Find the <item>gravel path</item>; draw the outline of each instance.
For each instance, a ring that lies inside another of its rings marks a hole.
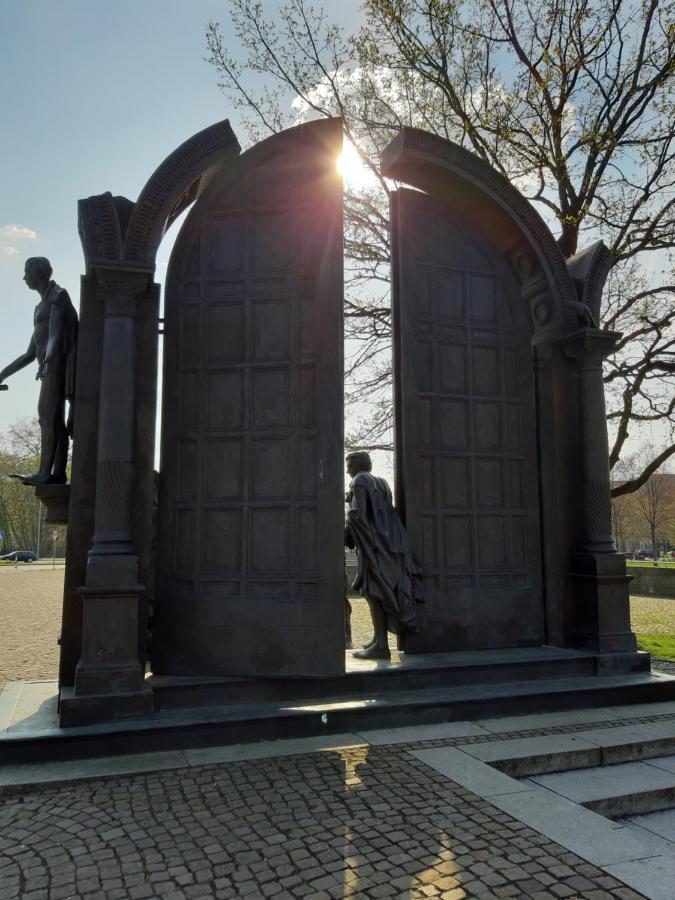
[[[20,564],[17,568],[4,566],[0,570],[0,691],[6,681],[54,679],[58,671],[59,649],[56,642],[60,629],[64,570],[29,564]]]
[[[633,631],[637,634],[654,634],[675,635],[675,599],[661,599],[649,597],[631,597],[631,616],[633,624]]]

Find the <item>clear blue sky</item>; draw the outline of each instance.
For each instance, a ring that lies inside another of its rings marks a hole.
[[[44,254],[53,262],[55,280],[68,290],[77,306],[83,263],[77,228],[77,199],[108,191],[134,199],[158,164],[190,135],[223,118],[230,118],[237,133],[237,118],[216,86],[216,71],[206,63],[205,26],[210,18],[219,21],[226,35],[229,29],[228,6],[221,0],[0,0],[0,83],[2,87],[2,122],[0,134],[0,299],[2,314],[0,333],[0,369],[26,349],[32,330],[32,312],[38,297],[21,283],[25,257]],[[0,433],[19,416],[34,414],[37,398],[34,365],[8,379],[10,390],[0,394]],[[356,22],[360,0],[342,0],[331,8],[333,17],[350,26]],[[7,227],[19,226],[36,234],[33,240]],[[273,11],[278,3],[262,0],[266,10]],[[159,258],[166,261],[167,246]]]

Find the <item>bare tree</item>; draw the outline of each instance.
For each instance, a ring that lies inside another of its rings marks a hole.
[[[654,555],[656,566],[657,548],[657,539],[661,534],[662,529],[672,522],[675,512],[675,498],[673,488],[674,476],[661,473],[655,473],[649,479],[636,493],[637,507],[643,519],[649,530],[651,545]]]
[[[623,492],[637,490],[675,450],[675,280],[669,255],[675,244],[675,98],[672,87],[675,70],[675,30],[672,4],[649,0],[521,0],[366,0],[365,23],[357,34],[348,35],[303,0],[289,0],[269,19],[255,0],[226,0],[241,52],[229,54],[217,23],[207,26],[209,60],[217,70],[221,88],[242,114],[251,141],[311,117],[342,115],[347,136],[372,174],[370,189],[348,191],[346,198],[347,334],[352,350],[348,371],[350,398],[374,397],[374,409],[352,432],[358,442],[389,447],[390,401],[387,199],[388,186],[377,174],[378,153],[402,125],[421,127],[468,147],[513,181],[546,217],[566,258],[574,254],[582,241],[603,238],[617,261],[604,301],[602,327],[624,333],[606,368],[609,422],[614,434],[609,466],[619,462],[632,430],[659,422],[670,425],[671,439],[659,458],[648,459]]]

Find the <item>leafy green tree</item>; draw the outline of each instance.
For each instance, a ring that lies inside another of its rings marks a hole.
[[[251,142],[308,118],[341,115],[347,137],[371,174],[370,183],[346,192],[346,332],[350,354],[348,399],[371,399],[371,412],[351,430],[351,442],[390,447],[390,325],[388,287],[387,183],[378,174],[378,155],[402,125],[427,129],[469,148],[504,174],[536,205],[553,230],[565,258],[600,236],[617,260],[603,303],[602,327],[623,333],[604,371],[612,436],[610,467],[627,451],[630,432],[659,423],[671,436],[662,452],[647,461],[623,492],[638,490],[675,450],[675,275],[670,254],[675,244],[675,92],[675,31],[672,2],[617,0],[365,0],[363,25],[356,34],[347,34],[303,0],[289,0],[268,18],[256,0],[225,0],[240,45],[236,54],[229,51],[216,21],[207,27],[209,58],[228,101],[240,110]]]
[[[25,549],[36,550],[38,545],[38,517],[40,513],[40,507],[33,490],[15,479],[9,478],[11,474],[34,471],[39,461],[40,435],[37,419],[22,419],[10,426],[5,434],[0,436],[0,529],[5,533],[1,544],[3,553],[15,549]]]

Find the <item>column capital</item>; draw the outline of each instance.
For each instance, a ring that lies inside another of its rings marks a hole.
[[[560,339],[559,343],[565,356],[580,361],[591,356],[601,361],[611,353],[622,336],[622,333],[606,331],[598,328],[581,328]]]
[[[118,266],[96,266],[95,270],[97,287],[100,299],[104,306],[104,316],[114,316],[130,318],[136,318],[138,300],[148,289],[152,282],[153,273],[151,270]]]

